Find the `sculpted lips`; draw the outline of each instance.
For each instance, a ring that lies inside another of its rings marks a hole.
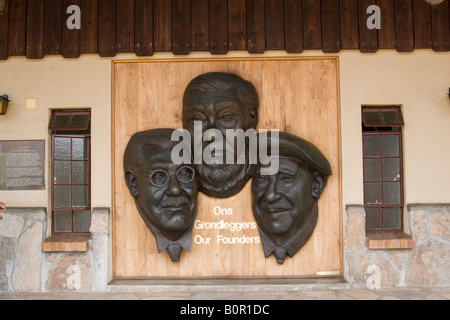
[[[263,202],[261,203],[260,208],[264,211],[271,213],[275,213],[293,209],[292,208],[292,206],[288,203],[285,201],[281,201],[283,200],[270,204]]]
[[[168,198],[163,199],[161,203],[161,207],[164,208],[179,208],[183,206],[185,204],[189,204],[189,200],[184,197],[180,197],[172,198],[166,197]]]

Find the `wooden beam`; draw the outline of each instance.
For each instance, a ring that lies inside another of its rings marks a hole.
[[[134,52],[135,44],[135,21],[134,23],[135,15],[135,0],[117,0],[117,52]]]
[[[449,1],[445,0],[441,4],[437,5],[431,6],[432,20],[432,30],[433,42],[432,46],[434,51],[450,51],[450,42],[449,9]]]
[[[6,60],[8,57],[8,32],[9,14],[9,10],[8,5],[0,15],[0,60]]]
[[[246,0],[228,0],[228,26],[229,48],[231,50],[245,50],[247,47],[247,26],[246,15],[247,11]]]
[[[117,51],[117,41],[116,43],[117,35],[117,4],[116,0],[99,0],[99,15],[98,38],[98,54],[102,57],[112,57],[116,55]]]
[[[303,0],[285,0],[285,46],[287,53],[299,53],[303,51]]]
[[[135,52],[137,56],[149,56],[153,55],[154,51],[154,30],[153,26],[154,16],[154,0],[136,0],[135,5]]]
[[[154,52],[171,52],[172,50],[171,34],[172,22],[172,16],[171,12],[172,8],[172,0],[154,0],[154,15],[153,19],[154,23]]]
[[[173,0],[172,5],[172,52],[177,55],[189,54],[190,50],[190,44],[191,12],[190,1],[180,0]]]
[[[340,31],[340,12],[339,1],[331,0],[322,0],[321,5],[321,14],[322,42],[322,48],[325,53],[336,53],[341,50]]]
[[[44,55],[56,55],[61,54],[62,28],[63,26],[63,21],[62,0],[45,0],[45,10],[44,17],[45,15],[44,28]]]
[[[377,0],[377,4],[380,8],[381,12],[381,29],[378,30],[378,45],[379,49],[396,49],[396,33],[395,14],[395,10],[394,1],[390,0]]]
[[[63,16],[62,39],[62,56],[66,58],[78,58],[80,55],[80,29],[71,29],[67,28],[66,23],[67,20],[71,14],[68,14],[66,10],[71,5],[76,5],[80,6],[80,0],[63,0],[62,12]]]
[[[247,49],[249,53],[264,53],[266,45],[265,38],[265,0],[247,0]]]
[[[14,1],[9,1],[9,5],[8,36],[8,56],[22,56],[26,54],[26,43],[27,21],[27,0],[16,0]]]
[[[358,0],[358,5],[359,27],[359,48],[361,52],[366,53],[373,53],[377,51],[378,47],[378,42],[377,29],[369,29],[367,26],[367,21],[370,16],[367,12],[368,7],[373,4],[373,0]]]
[[[284,19],[284,0],[265,0],[265,20],[266,42],[266,50],[280,50],[285,49],[285,34],[284,30],[285,26]]]
[[[209,0],[191,0],[191,11],[190,46],[192,51],[209,51]]]
[[[210,32],[210,52],[213,54],[226,54],[229,48],[228,37],[228,9],[226,0],[210,0],[210,15],[209,13],[210,20],[210,24],[209,28]]]
[[[412,0],[395,0],[395,20],[396,24],[397,44],[397,51],[402,52],[412,52],[414,49],[414,36],[413,32],[414,28],[413,21]]]
[[[322,49],[321,9],[320,1],[312,0],[303,0],[303,11],[304,33],[304,49]]]
[[[359,27],[358,4],[358,0],[340,0],[340,17],[341,49],[359,49]]]
[[[97,53],[98,51],[98,0],[81,0],[81,23],[82,27],[80,31],[80,53]]]
[[[431,5],[425,1],[421,0],[413,0],[414,26],[414,36],[415,48],[420,49],[428,48],[432,48],[432,37],[431,14]]]

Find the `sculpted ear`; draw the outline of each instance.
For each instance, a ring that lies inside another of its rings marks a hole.
[[[258,109],[256,107],[252,107],[251,110],[250,114],[252,119],[252,128],[256,128],[258,124],[259,119],[258,118]]]
[[[322,174],[318,173],[316,173],[313,180],[312,193],[313,197],[318,199],[324,190],[327,183],[327,181],[328,177]]]
[[[131,195],[134,197],[138,196],[139,193],[138,190],[134,173],[131,171],[127,171],[125,174],[125,181]]]

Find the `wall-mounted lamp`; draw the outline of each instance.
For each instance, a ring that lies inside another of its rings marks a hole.
[[[0,0],[0,14],[2,14],[5,10],[7,6],[7,0]]]
[[[8,104],[9,104],[8,95],[4,95],[0,96],[0,115],[5,115],[7,110]]]
[[[427,2],[431,4],[432,5],[437,5],[443,2],[445,0],[424,0]]]
[[[450,100],[450,86],[449,88],[449,93],[448,94]]]

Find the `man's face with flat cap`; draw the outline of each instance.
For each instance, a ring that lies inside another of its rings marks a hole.
[[[271,176],[261,175],[260,172],[261,165],[257,166],[252,182],[252,198],[254,216],[260,228],[267,234],[273,236],[281,241],[287,239],[297,231],[304,224],[313,205],[315,200],[313,193],[314,175],[310,174],[306,166],[292,158],[280,157],[279,170],[277,174]]]

